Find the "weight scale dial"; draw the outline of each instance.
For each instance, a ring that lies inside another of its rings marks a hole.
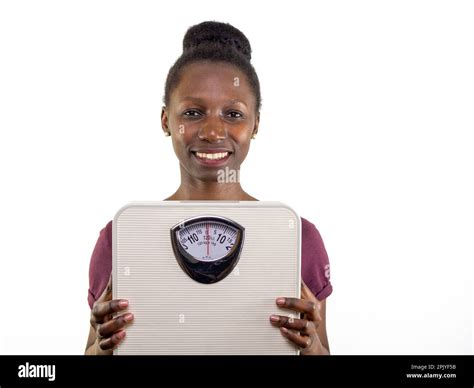
[[[203,283],[214,283],[223,279],[233,270],[239,259],[243,246],[245,229],[235,221],[221,216],[204,215],[186,219],[171,228],[171,241],[174,254],[183,271],[196,281]]]

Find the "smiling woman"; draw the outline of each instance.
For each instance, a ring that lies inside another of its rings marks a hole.
[[[244,34],[234,27],[228,24],[213,22],[204,22],[189,29],[183,39],[183,53],[170,69],[165,85],[164,106],[162,110],[162,126],[165,133],[171,135],[175,152],[181,163],[182,186],[170,199],[183,195],[189,197],[187,186],[198,188],[197,199],[226,199],[229,194],[242,200],[255,200],[243,191],[239,183],[232,185],[203,185],[199,182],[215,182],[218,168],[224,167],[238,171],[249,150],[250,140],[258,131],[261,102],[260,85],[255,69],[250,62],[251,56],[251,46]]]
[[[240,168],[249,151],[251,139],[258,133],[261,103],[260,86],[257,74],[251,63],[251,46],[244,34],[230,24],[217,22],[203,22],[188,29],[183,40],[183,53],[170,69],[166,82],[161,119],[162,128],[166,135],[171,137],[174,150],[180,164],[181,183],[176,192],[164,200],[215,200],[258,201],[244,191],[238,179],[221,179],[223,170],[230,176],[239,176]],[[329,354],[329,347],[326,329],[326,298],[333,292],[329,274],[329,260],[321,237],[314,224],[301,217],[302,245],[302,286],[301,299],[275,296],[275,304],[301,314],[300,319],[289,319],[285,316],[271,315],[268,323],[280,329],[274,335],[282,335],[301,348],[302,355]],[[112,318],[112,314],[128,308],[128,300],[111,300],[112,238],[112,220],[100,233],[91,258],[90,269],[89,304],[91,308],[91,326],[85,354],[113,354],[113,349],[118,346],[125,336],[125,328],[133,322],[134,317],[131,311]]]

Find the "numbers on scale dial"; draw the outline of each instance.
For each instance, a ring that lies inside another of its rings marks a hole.
[[[184,250],[196,259],[202,261],[214,261],[223,258],[234,246],[238,230],[225,224],[214,221],[207,222],[201,222],[187,226],[177,231],[178,240]]]

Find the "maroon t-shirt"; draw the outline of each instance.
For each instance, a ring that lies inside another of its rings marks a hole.
[[[302,278],[318,300],[322,300],[329,296],[332,292],[332,286],[330,280],[330,272],[328,256],[322,239],[314,224],[301,217],[302,229]],[[89,272],[89,282],[88,301],[91,308],[96,300],[99,298],[107,285],[112,269],[112,221],[109,221],[107,225],[101,230],[91,258]]]

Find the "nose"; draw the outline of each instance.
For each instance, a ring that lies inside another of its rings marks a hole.
[[[219,117],[214,118],[208,118],[203,124],[201,128],[198,133],[199,139],[205,141],[212,143],[219,142],[227,137],[227,130],[225,125]]]

